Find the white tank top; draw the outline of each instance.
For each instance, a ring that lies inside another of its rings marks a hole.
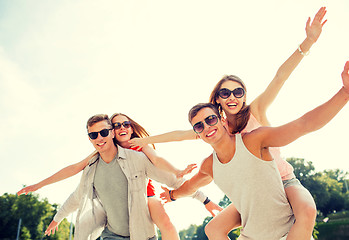
[[[239,240],[245,239],[268,240],[279,240],[288,233],[294,222],[294,216],[287,199],[277,167],[274,161],[265,161],[256,157],[248,151],[243,142],[241,134],[236,134],[236,150],[233,158],[227,164],[222,164],[214,151],[213,156],[213,177],[216,184],[229,198],[240,213],[241,217],[242,228]]]

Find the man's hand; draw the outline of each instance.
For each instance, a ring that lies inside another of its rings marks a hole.
[[[171,200],[169,191],[170,191],[169,189],[163,186],[160,187],[165,191],[161,193],[160,196],[160,197],[164,203],[172,202],[172,200]]]
[[[60,224],[54,221],[52,221],[48,227],[45,232],[45,236],[46,235],[50,236],[52,232],[52,234],[54,234],[56,230],[57,232],[58,230],[58,225]]]

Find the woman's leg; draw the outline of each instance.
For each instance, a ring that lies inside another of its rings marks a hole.
[[[152,220],[156,224],[160,231],[163,240],[179,240],[179,236],[176,229],[170,220],[170,219],[165,210],[162,203],[157,198],[153,197],[148,197],[148,206]]]
[[[223,240],[229,239],[228,236],[229,232],[234,229],[240,226],[241,224],[241,217],[239,213],[233,204],[231,204],[223,210],[207,224],[205,228],[205,232],[207,236],[210,239],[219,240]]]
[[[309,191],[300,184],[296,184],[285,188],[286,195],[293,210],[294,215],[296,220],[290,231],[288,235],[287,240],[291,240],[295,239],[300,240],[309,240],[312,238],[312,234],[315,223],[317,213],[316,206],[314,200]]]

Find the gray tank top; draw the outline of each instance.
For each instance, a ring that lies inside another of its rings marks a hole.
[[[213,177],[216,184],[229,198],[240,213],[241,217],[242,228],[239,240],[245,239],[268,240],[279,240],[288,233],[294,222],[294,216],[287,199],[277,167],[274,161],[265,161],[258,158],[248,151],[243,142],[241,134],[236,134],[236,149],[234,157],[227,164],[222,164],[214,151],[213,156]]]

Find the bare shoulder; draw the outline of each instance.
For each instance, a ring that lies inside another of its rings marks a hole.
[[[211,177],[213,176],[212,166],[213,164],[213,154],[212,154],[203,160],[199,171],[203,174],[207,175]]]

